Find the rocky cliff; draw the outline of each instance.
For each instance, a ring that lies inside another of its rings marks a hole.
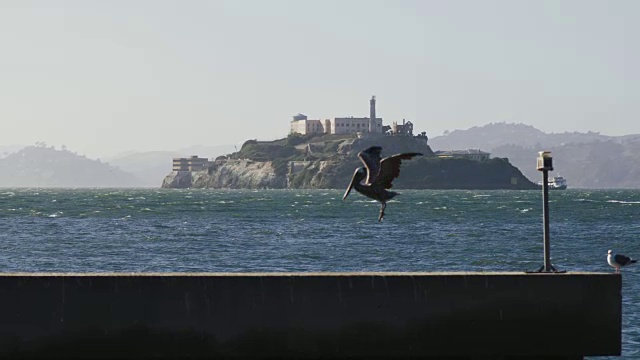
[[[274,188],[278,189],[285,188],[287,184],[286,177],[276,175],[271,161],[264,162],[260,162],[249,160],[226,160],[216,162],[209,166],[208,170],[189,172],[188,171],[172,172],[164,178],[162,188],[238,188],[261,189]]]

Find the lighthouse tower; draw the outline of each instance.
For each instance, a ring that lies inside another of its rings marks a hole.
[[[376,99],[373,95],[370,101],[370,111],[369,128],[369,132],[372,133],[376,131],[375,123],[376,117],[376,108],[375,110],[376,103]]]

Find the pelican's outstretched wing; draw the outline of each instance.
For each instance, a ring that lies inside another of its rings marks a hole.
[[[372,146],[360,152],[358,156],[363,163],[367,169],[367,176],[365,180],[365,184],[372,184],[377,176],[380,170],[381,152],[382,148],[379,146]]]
[[[400,173],[400,169],[402,160],[408,160],[414,157],[424,155],[421,153],[403,153],[384,158],[380,163],[380,170],[378,176],[374,179],[375,185],[379,185],[387,189],[391,188],[393,180],[398,177]]]

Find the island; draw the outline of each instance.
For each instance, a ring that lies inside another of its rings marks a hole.
[[[307,135],[291,134],[286,138],[273,141],[250,140],[245,142],[239,151],[213,160],[197,157],[174,159],[173,171],[166,176],[162,184],[162,188],[220,188],[243,189],[341,189],[346,187],[355,169],[363,165],[357,157],[358,152],[375,145],[383,147],[383,157],[403,152],[420,152],[425,155],[404,163],[401,170],[402,176],[393,184],[396,189],[536,189],[537,185],[530,181],[505,158],[478,157],[477,153],[469,152],[467,156],[453,152],[433,153],[425,138],[404,136],[359,137],[351,135]]]
[[[172,171],[163,179],[162,188],[220,188],[243,189],[341,189],[347,186],[355,169],[363,165],[357,156],[359,152],[371,146],[382,146],[382,157],[405,152],[418,152],[424,155],[402,164],[402,175],[394,184],[394,188],[405,189],[536,189],[536,185],[527,178],[505,158],[490,158],[490,154],[479,149],[432,151],[425,132],[414,135],[412,121],[393,121],[391,125],[383,125],[383,119],[376,116],[376,99],[374,95],[369,102],[369,117],[339,117],[321,120],[308,119],[306,115],[300,113],[294,116],[290,124],[290,132],[287,137],[272,141],[247,140],[239,151],[211,160],[194,156],[187,158],[174,158]]]

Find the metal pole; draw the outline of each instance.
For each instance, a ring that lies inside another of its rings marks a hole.
[[[549,215],[548,192],[548,170],[543,170],[543,211],[544,233],[544,272],[550,272],[552,268],[550,258],[550,251],[549,228]]]

